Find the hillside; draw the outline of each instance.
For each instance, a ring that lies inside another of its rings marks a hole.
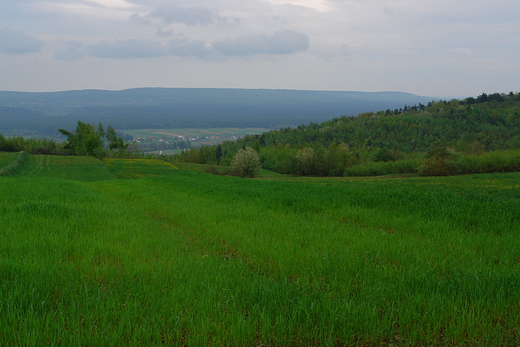
[[[435,140],[447,146],[464,146],[478,142],[482,144],[484,150],[520,148],[520,93],[513,96],[505,96],[499,101],[471,102],[472,99],[430,102],[426,105],[407,106],[403,109],[361,113],[356,117],[345,117],[335,118],[318,124],[302,125],[296,128],[287,128],[235,142],[237,146],[252,145],[252,141],[258,140],[261,146],[270,146],[282,143],[294,146],[329,146],[335,143],[345,142],[351,147],[365,147],[398,149],[407,152],[425,152]]]
[[[490,151],[520,149],[520,94],[500,94],[496,93],[462,100],[438,101],[375,112],[366,112],[354,117],[339,117],[320,123],[303,124],[295,128],[288,127],[268,132],[261,135],[248,136],[235,142],[226,142],[221,145],[221,150],[227,155],[222,163],[228,163],[239,148],[250,147],[255,148],[261,155],[264,167],[282,173],[298,173],[297,153],[305,148],[312,148],[316,156],[316,161],[327,161],[321,163],[321,175],[340,175],[350,166],[370,161],[379,162],[395,161],[407,158],[423,158],[434,144],[462,154],[482,154]],[[215,147],[192,151],[179,156],[179,160],[215,163],[214,154]],[[416,164],[412,172],[418,172]]]
[[[397,92],[380,92],[376,93],[360,92],[242,89],[152,88],[139,88],[119,91],[89,90],[42,93],[0,92],[0,133],[6,135],[23,135],[37,133],[54,134],[58,128],[71,128],[80,120],[89,124],[101,122],[119,129],[182,128],[257,127],[276,129],[282,127],[318,122],[344,115],[350,116],[363,112],[429,102],[432,98]]]

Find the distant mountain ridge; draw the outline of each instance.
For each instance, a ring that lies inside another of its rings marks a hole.
[[[26,130],[44,132],[54,132],[59,128],[73,127],[78,120],[90,123],[101,122],[121,130],[134,128],[231,127],[259,127],[274,128],[319,122],[343,115],[356,115],[362,112],[401,108],[407,105],[424,104],[435,99],[402,92],[315,91],[301,90],[266,89],[177,88],[135,88],[117,91],[101,90],[79,90],[55,92],[22,92],[0,91],[0,133]]]

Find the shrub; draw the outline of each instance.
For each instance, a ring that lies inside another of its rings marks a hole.
[[[457,157],[456,153],[452,149],[445,147],[441,146],[439,142],[436,142],[429,148],[427,154],[426,158],[423,163],[419,169],[419,174],[427,176],[444,176],[451,175],[455,173],[454,162]]]
[[[259,156],[255,150],[250,147],[246,147],[245,149],[240,149],[236,154],[233,159],[232,164],[232,174],[237,176],[244,177],[253,177],[257,174],[261,167]]]
[[[316,170],[315,165],[315,150],[309,146],[309,148],[305,148],[298,151],[296,155],[297,167],[297,175],[314,175]]]

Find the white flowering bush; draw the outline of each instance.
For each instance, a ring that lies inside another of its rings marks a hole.
[[[296,155],[298,175],[310,175],[314,174],[315,168],[315,149],[308,147],[310,148],[305,148],[298,151]]]
[[[250,147],[246,147],[245,149],[241,149],[237,152],[232,161],[232,169],[234,174],[243,177],[253,177],[257,174],[261,167],[260,159],[258,153],[254,149]]]

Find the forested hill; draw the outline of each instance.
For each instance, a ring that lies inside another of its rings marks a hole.
[[[429,102],[432,98],[397,92],[382,92],[372,93],[364,92],[246,89],[178,88],[139,88],[119,91],[90,90],[43,93],[0,92],[0,133],[7,135],[24,135],[28,132],[35,131],[46,133],[57,132],[57,128],[73,128],[79,120],[90,124],[99,122],[119,129],[174,128],[247,127],[278,128],[323,121],[342,115],[352,116],[363,112]]]
[[[231,150],[238,147],[253,146],[265,147],[289,144],[294,147],[319,146],[328,147],[335,144],[345,143],[352,148],[370,148],[375,149],[386,148],[407,153],[414,152],[425,152],[436,140],[445,146],[456,146],[460,151],[470,146],[477,146],[482,150],[515,149],[520,147],[520,94],[496,94],[483,94],[476,98],[471,97],[463,100],[433,101],[426,104],[419,104],[392,110],[388,109],[377,112],[368,112],[360,114],[356,117],[340,117],[318,124],[301,125],[296,128],[286,128],[266,133],[260,136],[250,136],[235,143],[226,143],[225,147]]]

